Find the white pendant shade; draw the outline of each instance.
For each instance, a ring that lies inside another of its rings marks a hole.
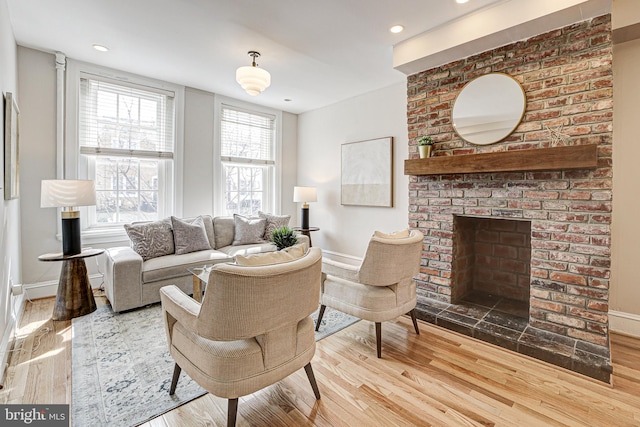
[[[237,69],[236,74],[236,80],[247,93],[253,96],[256,96],[270,86],[270,75],[267,71],[256,66],[244,66]]]
[[[236,74],[236,80],[249,95],[256,96],[270,86],[271,80],[269,72],[263,69],[257,67],[256,58],[260,57],[260,53],[256,51],[249,51],[248,55],[253,58],[251,66],[244,66],[237,69]]]

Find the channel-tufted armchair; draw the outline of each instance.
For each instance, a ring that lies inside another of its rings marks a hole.
[[[304,366],[316,398],[321,398],[310,363],[316,349],[313,321],[310,316],[318,307],[322,257],[320,248],[310,248],[306,255],[302,249],[301,257],[288,256],[283,251],[237,258],[247,265],[224,263],[213,265],[202,303],[198,303],[175,286],[162,287],[160,292],[170,354],[176,362],[170,391],[173,395],[182,369],[206,390],[214,395],[228,399],[228,426],[235,425],[239,397],[250,394],[285,378]]]
[[[410,313],[416,333],[420,334],[414,310],[416,305],[416,284],[413,278],[419,273],[423,239],[423,234],[416,230],[404,230],[390,235],[376,231],[371,238],[361,265],[357,266],[341,263],[327,259],[323,259],[323,277],[320,300],[321,305],[315,331],[319,331],[325,308],[329,307],[362,319],[375,322],[376,334],[377,357],[381,358],[381,322],[394,319],[403,314]]]

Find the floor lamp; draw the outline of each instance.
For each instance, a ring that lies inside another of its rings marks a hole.
[[[303,204],[301,211],[301,229],[305,230],[309,230],[309,207],[308,202],[317,202],[317,192],[315,187],[300,187],[296,186],[294,189],[294,202],[302,202]]]
[[[62,207],[62,233],[63,255],[67,256],[80,254],[82,252],[81,243],[81,234],[80,213],[77,207],[82,206],[91,206],[96,204],[96,198],[94,181],[86,180],[42,180],[41,187],[41,208],[56,207]]]

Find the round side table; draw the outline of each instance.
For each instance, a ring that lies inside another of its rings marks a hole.
[[[56,321],[67,320],[88,314],[96,310],[96,305],[90,283],[84,258],[92,257],[104,253],[104,249],[85,249],[80,254],[72,255],[64,255],[61,253],[52,253],[40,255],[37,260],[48,262],[59,261],[63,261],[52,319]]]
[[[304,235],[306,235],[309,239],[309,246],[312,247],[311,232],[317,231],[321,230],[317,227],[310,227],[306,229],[304,229],[300,227],[293,227],[293,230],[298,231],[299,231]]]

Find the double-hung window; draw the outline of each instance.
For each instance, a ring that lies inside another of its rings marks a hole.
[[[156,220],[171,214],[173,209],[175,132],[174,92],[105,78],[82,73],[80,77],[78,119],[79,174],[95,181],[97,203],[95,209],[90,209],[88,217],[88,228],[105,228],[135,221]]]
[[[220,154],[223,192],[222,197],[222,209],[224,215],[230,215],[234,213],[245,215],[255,215],[259,210],[266,211],[273,211],[275,203],[276,185],[276,115],[247,110],[223,104],[221,108],[220,125]]]

